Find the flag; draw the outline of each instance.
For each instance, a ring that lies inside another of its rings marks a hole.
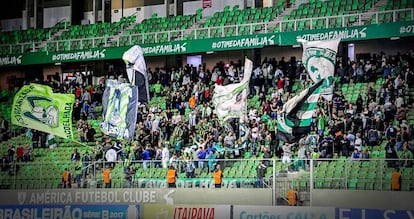
[[[202,8],[211,8],[212,6],[212,0],[203,0],[202,3]]]
[[[126,70],[128,78],[130,83],[137,86],[138,94],[137,98],[139,103],[146,103],[150,101],[149,90],[149,86],[146,63],[144,58],[142,49],[139,45],[135,45],[129,49],[123,54],[122,58],[126,64]]]
[[[320,91],[326,79],[322,79],[311,87],[304,90],[297,95],[286,102],[283,106],[282,111],[278,114],[277,119],[277,127],[279,139],[285,142],[292,142],[297,140],[304,134],[308,134],[310,131],[310,127],[312,122],[312,118],[316,110],[317,103],[320,96]]]
[[[102,132],[110,136],[118,138],[118,139],[133,140],[135,127],[137,118],[137,108],[138,100],[137,102],[138,91],[137,87],[133,85],[126,83],[120,83],[115,80],[107,80],[105,89],[102,100],[103,110],[103,121],[100,125]]]
[[[247,122],[247,103],[246,103],[248,92],[249,83],[253,68],[252,61],[246,58],[245,60],[244,75],[243,80],[239,83],[231,84],[224,86],[215,84],[215,87],[213,96],[212,101],[215,108],[215,112],[218,118],[221,123],[226,121],[231,118],[239,118],[243,121]]]
[[[312,81],[315,83],[323,79],[326,79],[326,81],[321,87],[321,95],[326,99],[330,101],[332,100],[333,91],[334,87],[334,76],[336,57],[338,46],[340,39],[336,39],[323,41],[314,41],[310,42],[306,41],[302,42],[303,46],[303,53],[302,60],[307,71]]]
[[[12,108],[11,117],[12,124],[37,130],[44,132],[53,134],[60,137],[69,139],[73,139],[72,118],[72,111],[75,98],[74,94],[66,94],[54,93],[51,87],[44,85],[36,84],[32,83],[24,86],[18,91],[14,97]]]

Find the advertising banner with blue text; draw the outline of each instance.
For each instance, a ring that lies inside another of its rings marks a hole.
[[[297,206],[293,207],[285,206],[251,206],[235,205],[233,208],[233,218],[242,219],[254,219],[258,218],[281,219],[303,218],[314,219],[332,219],[335,215],[334,208],[328,207],[303,207]]]
[[[55,219],[59,218],[74,219],[103,219],[101,218],[110,219],[140,219],[140,210],[139,205],[110,205],[41,205],[0,205],[0,218],[4,219],[9,218],[16,218],[21,219],[25,218],[46,219]]]
[[[372,218],[379,219],[413,219],[414,217],[414,210],[404,210],[382,209],[374,209],[352,208],[336,208],[335,211],[335,218],[340,219],[368,219]]]

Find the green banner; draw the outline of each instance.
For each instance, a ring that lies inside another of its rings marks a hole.
[[[65,94],[53,93],[52,89],[48,86],[37,84],[30,84],[22,87],[15,96],[13,102],[11,114],[11,122],[13,124],[53,134],[65,138],[73,139],[72,120],[72,112],[74,100],[75,98],[73,94]]]
[[[281,39],[279,43],[282,46],[299,44],[298,39],[309,41],[328,40],[333,39],[340,38],[344,41],[353,41],[385,38],[413,36],[414,34],[414,21],[407,22],[401,22],[378,24],[359,26],[340,28],[323,29],[315,30],[298,31],[294,32],[288,32],[281,34]]]
[[[175,41],[166,43],[152,44],[144,44],[140,45],[144,52],[145,56],[155,56],[194,53],[216,51],[239,50],[245,49],[260,48],[267,46],[278,45],[283,46],[299,44],[298,39],[302,39],[310,41],[333,39],[341,37],[343,41],[351,41],[398,37],[414,36],[414,21],[407,22],[399,22],[358,26],[341,28],[324,29],[289,32],[260,34],[218,38],[198,39],[183,41]],[[5,66],[14,66],[53,63],[90,61],[100,60],[121,59],[122,55],[130,46],[125,47],[117,47],[99,48],[77,51],[47,52],[41,52],[18,54],[0,57],[0,67]]]

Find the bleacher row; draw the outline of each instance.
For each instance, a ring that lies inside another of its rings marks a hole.
[[[318,189],[324,188],[329,189],[390,190],[390,175],[393,169],[387,166],[385,147],[386,140],[383,140],[379,145],[366,147],[370,153],[370,161],[355,161],[341,156],[335,160],[329,160],[318,161],[318,165],[314,167],[314,187]],[[65,167],[69,167],[73,172],[75,163],[69,160],[76,146],[81,155],[88,151],[92,153],[91,148],[96,144],[90,141],[86,147],[58,137],[58,147],[54,149],[42,148],[33,149],[33,161],[18,163],[19,169],[16,175],[11,176],[6,172],[0,172],[0,187],[21,189],[40,188],[58,188],[61,184],[61,174]],[[256,179],[256,167],[263,154],[259,153],[257,156],[253,156],[246,150],[242,160],[227,159],[223,161],[223,173],[225,178],[235,178]],[[374,83],[348,83],[341,85],[337,82],[336,92],[342,91],[349,103],[355,103],[357,94],[366,94],[369,86],[373,87],[378,91],[383,81],[382,77]],[[156,168],[142,169],[143,165],[139,161],[132,164],[132,168],[136,170],[135,179],[165,179],[166,168]],[[0,155],[5,155],[10,144],[16,146],[30,144],[30,139],[20,134],[10,140],[0,143]],[[402,190],[411,191],[414,186],[414,167],[402,168]],[[113,170],[113,187],[125,187],[125,178],[123,167],[120,162]],[[293,185],[302,190],[310,187],[309,172],[305,172],[293,181]],[[276,175],[285,173],[289,170],[296,169],[297,162],[295,160],[292,164],[282,163],[279,159],[276,163]],[[196,177],[201,178],[211,178],[211,177],[206,168],[196,170]],[[89,120],[97,132],[94,138],[98,140],[103,136],[98,126],[98,120]],[[165,102],[163,97],[154,97],[148,105],[161,106]],[[248,102],[249,107],[260,109],[260,105],[256,104],[258,96],[253,96]],[[97,168],[93,177],[87,180],[98,181],[102,179],[101,169]],[[414,125],[414,114],[410,110],[407,115],[408,124]],[[268,167],[266,177],[273,177],[273,167]],[[94,109],[99,119],[103,107],[99,106]],[[414,89],[410,89],[404,98],[414,97]],[[10,106],[1,108],[3,116],[10,111]],[[300,90],[300,83],[295,81],[294,92]],[[179,178],[185,178],[185,172],[179,172]],[[79,139],[79,134],[75,133],[75,139]],[[186,111],[186,119],[191,111]],[[398,120],[393,124],[398,127]],[[5,91],[1,95],[7,95]]]
[[[136,16],[123,17],[119,22],[109,23],[100,23],[85,25],[71,25],[67,22],[58,23],[53,28],[23,30],[4,32],[0,35],[0,55],[14,54],[39,50],[52,52],[94,48],[99,47],[133,45],[137,43],[160,43],[180,39],[186,40],[233,36],[237,34],[244,35],[263,32],[265,28],[263,24],[273,21],[286,10],[286,4],[285,0],[281,0],[273,7],[239,9],[237,5],[232,8],[225,6],[223,11],[216,12],[210,17],[202,18],[202,9],[197,10],[195,14],[171,17],[158,17],[155,13],[151,18],[145,19],[140,23],[136,23]],[[359,13],[366,12],[372,8],[379,0],[366,0],[362,1],[350,0],[343,1],[337,0],[322,1],[318,0],[311,0],[307,3],[303,3],[282,18],[282,26],[269,27],[267,31],[279,32],[284,31],[316,29],[331,28],[355,25]],[[413,7],[413,2],[405,0],[388,0],[387,4],[379,8],[383,12],[377,16],[373,14],[370,23],[384,23],[396,21],[408,21],[413,19],[410,11],[398,11],[394,21],[393,12],[386,11]],[[348,15],[344,17],[330,17],[337,15]],[[44,46],[43,41],[47,42]]]

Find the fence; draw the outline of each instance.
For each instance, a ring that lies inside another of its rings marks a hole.
[[[216,164],[220,164],[223,174],[223,188],[265,188],[272,189],[277,193],[285,194],[291,187],[305,193],[312,189],[379,190],[377,191],[391,190],[391,179],[393,171],[398,166],[402,175],[402,190],[407,191],[414,190],[414,170],[412,166],[414,160],[404,159],[372,159],[368,160],[332,159],[308,160],[303,161],[305,168],[301,167],[301,161],[296,160],[290,163],[284,163],[278,159],[262,159],[266,167],[263,178],[258,176],[257,167],[261,161],[257,159],[219,159],[213,160],[195,161],[194,176],[186,172],[187,162],[177,160],[172,162],[178,171],[177,187],[184,188],[209,188],[213,186],[212,170]],[[61,175],[66,167],[71,171],[72,179],[72,187],[76,188],[79,184],[81,188],[102,188],[102,172],[106,166],[112,166],[112,188],[166,188],[167,184],[165,179],[167,168],[162,168],[162,161],[142,161],[130,162],[131,178],[127,180],[124,162],[120,161],[115,163],[96,162],[82,163],[82,171],[76,171],[76,161],[68,161],[56,160],[49,161],[14,162],[8,166],[4,166],[0,176],[0,186],[5,189],[53,189],[63,187]]]
[[[372,24],[378,24],[386,22],[406,21],[399,16],[402,13],[410,14],[409,18],[414,18],[414,8],[408,8],[406,9],[401,9],[380,11],[359,13],[355,13],[340,15],[297,19],[245,24],[220,26],[204,28],[193,28],[182,30],[176,30],[156,32],[132,34],[121,34],[116,39],[113,36],[77,39],[70,39],[54,41],[47,41],[51,45],[56,49],[52,51],[61,51],[83,49],[98,47],[126,46],[130,45],[150,43],[170,42],[191,39],[197,39],[223,37],[231,30],[231,36],[238,36],[246,34],[254,34],[257,30],[263,33],[297,31],[301,31],[305,30],[303,24],[309,24],[306,29],[312,30],[320,27],[316,25],[319,20],[323,21],[321,28],[332,28],[349,27],[357,25]],[[38,51],[37,44],[40,42],[32,42],[9,45],[0,45],[0,50],[6,50],[13,54]],[[121,37],[126,37],[125,46],[121,41]],[[148,38],[153,38],[153,42],[146,42]],[[50,52],[45,44],[44,46],[46,51]],[[243,30],[250,30],[247,33]]]

